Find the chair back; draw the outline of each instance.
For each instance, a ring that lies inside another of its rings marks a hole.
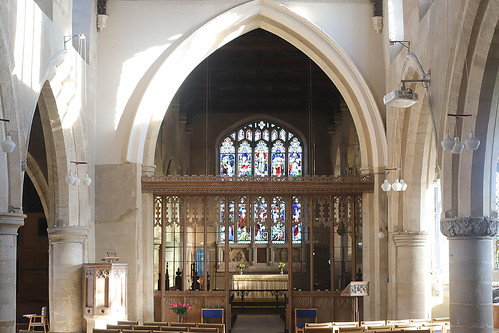
[[[382,326],[386,326],[386,324],[385,320],[380,320],[378,321],[361,321],[361,322],[360,326],[364,327],[368,326],[371,327]]]
[[[304,329],[306,323],[317,323],[317,310],[316,308],[312,308],[304,309],[296,308],[295,311],[295,324],[296,326],[300,331]]]
[[[120,330],[118,329],[98,329],[94,328],[93,331],[93,333],[120,333]]]
[[[359,327],[359,323],[357,322],[333,322],[333,326],[340,327]]]
[[[204,323],[216,323],[223,324],[224,322],[224,309],[222,308],[218,308],[214,309],[210,308],[203,308],[201,311],[201,322]]]
[[[117,324],[120,325],[137,325],[139,324],[138,320],[136,321],[130,321],[126,320],[124,321],[117,321]]]
[[[133,330],[149,331],[160,330],[160,326],[158,325],[133,325]]]
[[[107,329],[111,329],[126,330],[131,330],[133,329],[133,325],[119,325],[107,324]]]
[[[225,333],[224,324],[210,323],[198,323],[197,326],[199,328],[217,328],[218,332],[219,333]]]
[[[189,332],[194,332],[211,333],[218,333],[218,328],[214,327],[213,328],[201,327],[191,327],[189,330]]]
[[[334,328],[332,327],[304,327],[304,332],[307,333],[334,333]]]
[[[186,332],[188,331],[188,327],[186,326],[183,327],[161,326],[161,331],[179,332],[183,331]]]
[[[358,333],[364,332],[364,328],[362,327],[343,327],[339,326],[341,327],[336,327],[338,328],[338,332],[341,332]]]
[[[196,325],[196,323],[188,323],[174,322],[170,322],[170,326],[173,327],[195,327]]]
[[[145,321],[143,324],[143,325],[148,326],[168,326],[169,324],[169,322],[149,322]]]

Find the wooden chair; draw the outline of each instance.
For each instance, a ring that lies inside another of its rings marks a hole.
[[[338,327],[338,332],[342,332],[357,333],[365,332],[365,328],[361,327]]]
[[[323,323],[305,323],[305,327],[332,327],[332,322],[325,322]]]
[[[360,326],[363,327],[369,326],[370,327],[382,326],[386,326],[386,321],[384,320],[379,320],[377,321],[361,321],[361,322]]]
[[[126,320],[124,321],[117,321],[117,324],[120,325],[139,325],[138,319],[137,321],[130,321]]]
[[[333,327],[359,327],[359,323],[357,322],[333,322]]]
[[[144,322],[143,325],[148,326],[169,326],[169,322]]]
[[[190,327],[189,330],[189,332],[194,332],[211,333],[218,333],[218,328],[214,327],[213,328],[203,327]]]
[[[108,324],[106,325],[107,329],[117,329],[121,331],[122,330],[131,330],[133,329],[133,325],[119,325],[121,324],[116,325],[110,324]]]
[[[182,327],[177,327],[165,326],[161,326],[161,331],[163,332],[167,331],[172,332],[177,332],[182,331],[187,332],[189,327],[186,326]]]
[[[187,328],[191,327],[195,327],[196,325],[196,323],[188,323],[174,322],[170,322],[170,326],[173,327],[187,327]]]
[[[334,333],[334,328],[332,327],[304,327],[304,333]]]
[[[391,326],[400,325],[408,325],[410,324],[410,320],[408,319],[404,319],[402,320],[388,320],[386,321],[387,325],[393,325]]]
[[[448,317],[441,317],[439,318],[433,318],[432,317],[431,322],[450,322],[450,318]]]
[[[225,324],[209,323],[198,323],[197,326],[199,328],[216,328],[218,329],[218,333],[225,333]]]
[[[403,332],[406,333],[406,332],[409,333],[429,333],[432,331],[429,329],[404,329]]]
[[[23,316],[29,318],[28,331],[34,331],[36,326],[37,327],[43,327],[44,332],[50,331],[50,327],[48,319],[47,307],[43,306],[41,310],[41,314],[40,315],[34,314],[27,314]]]
[[[158,325],[133,325],[133,330],[148,331],[158,331],[160,330],[160,326]]]
[[[224,322],[224,309],[222,308],[218,308],[214,309],[210,308],[203,308],[201,311],[201,323],[214,323],[223,324]]]
[[[295,323],[295,331],[296,333],[300,332],[304,332],[305,324],[308,323],[317,323],[317,309],[315,308],[303,309],[298,309],[298,307],[295,311],[294,321]]]
[[[365,326],[365,329],[370,331],[375,330],[392,330],[394,327],[391,325],[386,325],[382,326]]]

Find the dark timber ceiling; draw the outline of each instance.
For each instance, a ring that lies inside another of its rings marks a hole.
[[[330,80],[315,63],[299,50],[284,40],[262,29],[257,29],[237,38],[215,52],[193,70],[180,89],[179,93],[180,111],[187,115],[189,123],[189,116],[196,112],[205,112],[207,105],[210,113],[270,113],[275,114],[301,112],[326,112],[331,114],[338,109],[340,97],[339,92]]]

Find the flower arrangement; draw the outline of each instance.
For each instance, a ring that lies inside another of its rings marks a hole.
[[[170,307],[174,313],[180,316],[187,315],[188,310],[192,308],[189,303],[169,303]]]
[[[278,264],[279,269],[282,269],[280,270],[285,269],[283,268],[287,265],[283,262],[279,262],[279,266]]]
[[[237,268],[241,270],[245,268],[245,264],[243,263],[239,263],[237,266]]]

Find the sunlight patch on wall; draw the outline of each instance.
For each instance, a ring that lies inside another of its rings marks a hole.
[[[17,76],[26,86],[30,87],[35,91],[40,91],[40,62],[41,52],[41,27],[42,13],[37,5],[31,1],[22,0],[17,2],[17,20],[15,29],[16,31],[14,49],[14,59],[21,59],[20,62],[16,62],[12,73]]]
[[[117,129],[125,108],[131,94],[146,71],[153,63],[171,44],[166,44],[162,45],[154,46],[146,50],[135,54],[133,57],[124,62],[121,73],[119,87],[118,85],[116,100],[117,100],[115,114],[114,125],[114,129]],[[174,36],[170,38],[176,37]]]

